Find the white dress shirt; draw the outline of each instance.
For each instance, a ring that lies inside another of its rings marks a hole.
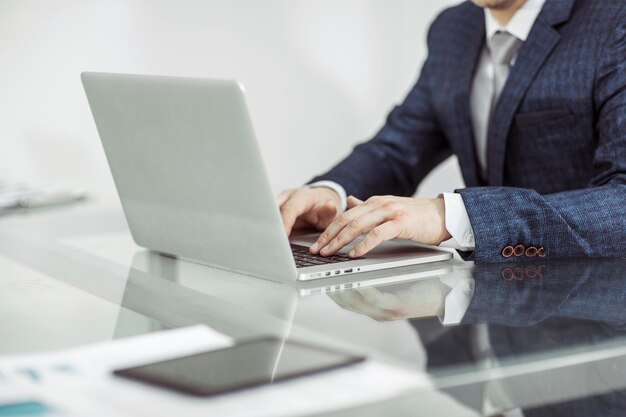
[[[487,169],[487,142],[490,112],[493,89],[494,68],[490,56],[490,46],[493,35],[499,31],[506,31],[525,42],[546,0],[527,0],[504,27],[494,18],[489,10],[485,8],[486,44],[482,51],[473,81],[470,98],[471,118],[477,157],[480,169],[485,176]],[[475,239],[470,220],[461,195],[453,193],[443,193],[445,212],[445,225],[452,238],[440,245],[466,251],[475,249]],[[327,187],[332,189],[339,195],[343,210],[347,209],[346,193],[342,186],[332,181],[323,181],[310,184],[310,187]],[[514,66],[516,57],[512,61]]]

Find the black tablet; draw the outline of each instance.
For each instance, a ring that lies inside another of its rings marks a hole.
[[[141,366],[113,371],[116,375],[198,396],[208,396],[280,381],[329,370],[362,362],[365,357],[343,353],[324,348],[272,338],[264,338],[243,343],[226,348]]]

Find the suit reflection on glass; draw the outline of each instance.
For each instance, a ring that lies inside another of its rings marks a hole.
[[[427,353],[429,373],[445,372],[446,368],[461,365],[486,369],[519,363],[521,358],[558,356],[560,352],[591,351],[600,346],[617,345],[626,334],[626,311],[623,307],[626,300],[626,260],[622,259],[542,261],[509,267],[501,265],[477,265],[472,269],[462,270],[474,284],[468,305],[456,326],[443,326],[450,289],[438,278],[409,283],[389,289],[384,287],[360,289],[330,296],[340,307],[381,320],[408,320],[418,332]],[[554,403],[561,383],[555,375],[554,383],[550,384],[551,372],[541,374],[541,383],[534,387],[532,375],[523,384],[510,382],[487,383],[470,391],[449,392],[461,401],[486,415],[563,416],[626,416],[626,380],[622,376],[616,384],[614,374],[622,369],[616,361],[613,368],[609,365],[590,366],[585,374],[573,375],[568,387],[582,394]],[[527,402],[529,397],[534,399],[531,406],[518,411],[515,404]],[[541,391],[546,386],[554,386],[550,395]]]

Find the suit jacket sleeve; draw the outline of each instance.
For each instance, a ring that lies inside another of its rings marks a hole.
[[[368,142],[358,145],[351,154],[328,172],[315,178],[311,182],[326,180],[333,181],[343,186],[347,194],[363,199],[376,195],[392,194],[402,196],[410,196],[414,193],[419,183],[429,171],[452,154],[449,146],[440,129],[431,101],[431,58],[425,62],[418,81],[402,104],[394,108],[389,115],[383,128]],[[433,29],[436,25],[436,20],[429,31],[428,42],[430,48]]]
[[[462,195],[474,232],[476,243],[474,258],[477,262],[489,262],[512,261],[515,257],[505,258],[500,255],[504,246],[517,244],[543,246],[547,256],[567,257],[572,256],[626,256],[626,18],[622,15],[617,21],[597,69],[594,97],[595,101],[596,129],[598,140],[593,162],[593,178],[585,189],[542,195],[530,189],[503,187],[470,188],[456,191]]]

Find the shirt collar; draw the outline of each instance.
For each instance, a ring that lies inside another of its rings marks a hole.
[[[491,40],[494,34],[499,31],[506,31],[513,35],[524,42],[527,38],[534,24],[546,1],[547,0],[527,0],[524,4],[514,15],[507,25],[503,27],[492,15],[490,11],[486,8],[484,9],[485,17],[486,36],[487,45],[491,48]]]

